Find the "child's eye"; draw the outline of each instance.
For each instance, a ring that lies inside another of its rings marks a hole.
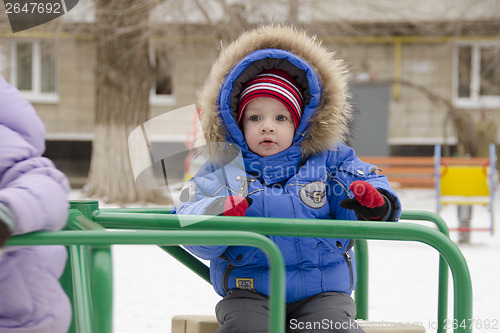
[[[276,120],[281,121],[286,121],[287,119],[287,117],[283,115],[278,115],[276,118]]]
[[[248,118],[250,121],[256,121],[260,120],[260,117],[256,115],[253,115]]]

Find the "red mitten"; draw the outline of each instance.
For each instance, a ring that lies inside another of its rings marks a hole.
[[[223,216],[245,216],[246,210],[248,209],[249,205],[247,201],[244,197],[238,196],[228,196],[225,201],[224,205]]]
[[[375,188],[367,182],[363,181],[354,181],[349,188],[353,193],[355,198],[342,200],[340,204],[343,208],[354,210],[360,219],[367,220],[381,220],[387,216],[389,212],[389,207],[388,200]]]
[[[239,196],[228,196],[226,197],[220,197],[216,199],[213,203],[208,206],[205,212],[205,215],[212,215],[235,216],[245,216],[246,211],[251,204],[252,203],[252,199]]]

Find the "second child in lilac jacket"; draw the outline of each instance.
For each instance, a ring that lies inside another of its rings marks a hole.
[[[18,235],[43,230],[58,230],[64,227],[67,218],[69,185],[66,177],[54,165],[49,159],[42,157],[45,147],[43,124],[33,108],[23,97],[19,91],[10,85],[0,75],[0,244],[11,235]],[[64,246],[46,246],[14,247],[8,246],[0,249],[0,333],[62,333],[68,331],[71,319],[71,308],[69,300],[58,282],[66,263],[67,255]]]

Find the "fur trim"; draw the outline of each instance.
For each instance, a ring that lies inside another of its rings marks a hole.
[[[202,112],[200,116],[205,137],[197,141],[197,145],[203,144],[205,140],[209,142],[225,142],[224,128],[218,115],[217,100],[220,89],[226,76],[235,65],[250,53],[260,49],[271,48],[282,49],[290,52],[309,62],[316,71],[323,85],[324,93],[322,105],[316,110],[310,121],[310,126],[302,143],[301,149],[304,156],[311,156],[333,148],[336,143],[345,141],[348,131],[348,126],[352,116],[350,107],[347,102],[347,72],[342,60],[336,59],[334,53],[328,51],[324,45],[314,37],[309,37],[304,33],[287,26],[266,26],[245,33],[222,50],[218,60],[214,63],[208,78],[203,88],[199,94],[199,101]],[[212,158],[212,153],[208,152]]]

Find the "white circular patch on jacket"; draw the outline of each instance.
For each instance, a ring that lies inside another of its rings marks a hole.
[[[323,207],[326,203],[326,184],[322,181],[315,181],[302,186],[299,192],[299,196],[303,203],[309,207],[317,209]]]

